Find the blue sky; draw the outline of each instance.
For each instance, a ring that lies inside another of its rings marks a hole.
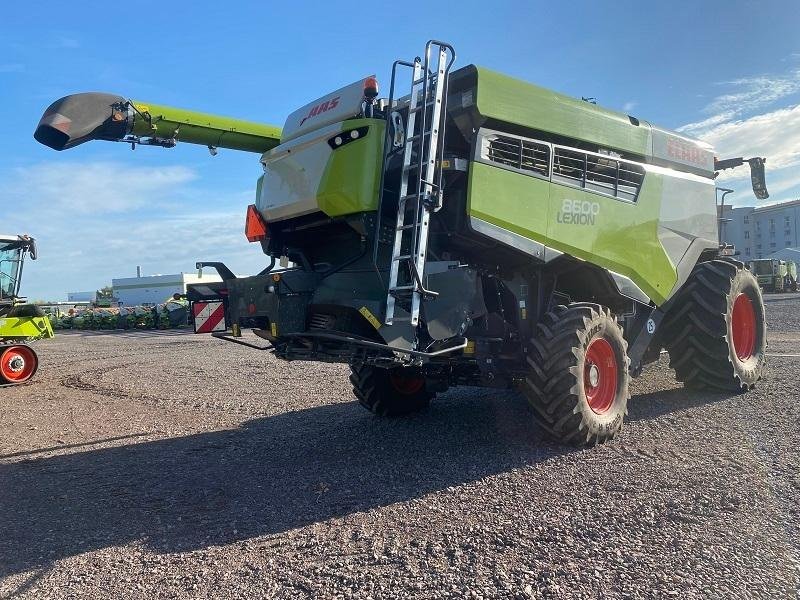
[[[386,83],[392,60],[413,58],[431,36],[452,42],[458,52],[458,66],[477,63],[571,95],[596,97],[600,104],[702,137],[716,145],[720,156],[766,155],[771,201],[800,198],[800,4],[794,0],[674,2],[493,2],[425,3],[425,21],[402,18],[397,4],[357,2],[141,2],[126,6],[99,2],[42,2],[5,4],[0,27],[0,198],[3,208],[2,233],[30,232],[40,241],[41,260],[28,266],[22,290],[31,298],[64,299],[67,291],[95,289],[142,266],[146,274],[191,271],[196,259],[223,259],[241,274],[260,270],[264,259],[259,248],[247,244],[242,232],[245,206],[253,201],[255,180],[261,172],[256,155],[223,150],[213,159],[204,148],[184,144],[170,150],[96,142],[59,154],[35,143],[31,134],[44,108],[59,96],[80,91],[105,91],[133,98],[281,125],[290,111],[357,78],[374,73]],[[746,169],[720,183],[736,188],[735,203],[753,204]]]

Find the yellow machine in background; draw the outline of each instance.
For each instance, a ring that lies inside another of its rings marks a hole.
[[[31,380],[38,367],[38,356],[30,345],[33,341],[53,337],[53,332],[50,322],[40,307],[26,303],[26,299],[18,296],[25,257],[29,255],[32,260],[37,259],[35,240],[27,235],[0,235],[0,385],[4,386],[21,384]]]

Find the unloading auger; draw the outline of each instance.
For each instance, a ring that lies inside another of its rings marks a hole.
[[[273,126],[133,100],[107,93],[90,92],[70,95],[59,99],[48,107],[33,134],[37,141],[56,150],[66,150],[92,140],[104,140],[165,147],[174,147],[178,141],[206,146],[214,153],[218,147],[260,153],[276,147],[280,141],[280,129]]]

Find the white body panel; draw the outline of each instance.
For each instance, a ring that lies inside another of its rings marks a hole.
[[[360,113],[364,94],[364,84],[366,77],[324,96],[296,110],[288,116],[283,128],[281,140],[282,144],[325,126],[351,118]]]
[[[260,195],[257,201],[257,208],[268,222],[305,215],[319,210],[317,194],[320,182],[333,150],[325,141],[341,131],[342,124],[337,122],[280,145],[264,154],[261,160],[265,168],[265,172]]]

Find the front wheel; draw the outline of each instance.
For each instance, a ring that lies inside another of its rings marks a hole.
[[[538,325],[528,353],[528,374],[523,385],[523,391],[537,414],[540,425],[557,441],[574,445],[592,445],[610,440],[621,430],[629,396],[629,359],[627,355],[627,345],[620,327],[608,308],[591,303],[574,303],[547,313]]]
[[[0,347],[0,383],[5,384],[21,384],[30,380],[35,373],[38,367],[38,358],[36,353],[31,347],[21,344],[17,345],[8,346],[4,348]]]
[[[388,417],[402,416],[423,410],[428,407],[435,393],[427,391],[425,378],[418,370],[409,368],[386,369],[365,365],[352,365],[351,370],[350,381],[353,386],[353,391],[362,406],[376,415]]]
[[[670,359],[670,366],[675,370],[677,379],[692,388],[739,392],[751,389],[762,376],[765,363],[766,339],[765,311],[761,291],[754,276],[739,264],[724,260],[714,260],[697,265],[679,294],[661,326]]]

